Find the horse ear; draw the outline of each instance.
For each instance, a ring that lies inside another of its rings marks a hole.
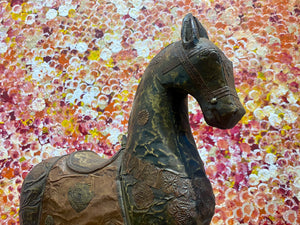
[[[182,43],[184,48],[187,49],[194,47],[199,41],[200,38],[205,38],[209,39],[207,33],[207,32],[205,29],[196,17],[195,17],[190,13],[184,17],[182,24],[181,35]]]

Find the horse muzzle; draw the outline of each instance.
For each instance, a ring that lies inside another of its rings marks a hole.
[[[238,96],[226,95],[228,96],[224,96],[216,101],[211,101],[206,103],[206,106],[203,111],[205,120],[206,121],[208,125],[222,129],[230,129],[234,127],[244,115],[246,112],[244,108],[241,103],[237,97]]]

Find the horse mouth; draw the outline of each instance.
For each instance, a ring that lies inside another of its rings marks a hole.
[[[221,129],[230,129],[234,127],[241,119],[244,115],[246,113],[244,108],[242,106],[237,108],[236,108],[226,113],[222,112],[217,111],[219,110],[213,109],[209,110],[206,112],[204,112],[204,118],[208,125]]]

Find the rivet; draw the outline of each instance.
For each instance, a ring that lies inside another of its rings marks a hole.
[[[217,97],[216,99],[215,97],[211,99],[210,103],[212,104],[216,104],[217,102]]]

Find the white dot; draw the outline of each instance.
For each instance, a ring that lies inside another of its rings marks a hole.
[[[139,15],[139,10],[136,8],[132,8],[129,10],[129,14],[132,18],[137,19]]]
[[[50,20],[55,18],[57,15],[57,11],[54,9],[49,9],[47,13],[46,14],[46,18]]]
[[[271,113],[269,117],[269,121],[272,126],[279,126],[282,121],[282,120],[277,114],[273,113]]]
[[[80,42],[76,44],[76,51],[77,49],[79,53],[83,53],[88,49],[88,45],[87,44],[83,42]]]
[[[268,153],[265,157],[265,162],[269,164],[274,164],[276,160],[276,156],[274,154],[270,153]]]
[[[32,103],[32,109],[37,112],[44,110],[46,106],[44,99],[40,98],[35,99]]]
[[[26,17],[25,22],[25,24],[31,25],[32,24],[35,22],[35,15],[31,14],[30,14]]]
[[[0,43],[0,53],[5,53],[6,52],[8,48],[6,44],[1,42]]]
[[[117,53],[122,50],[122,46],[120,42],[113,42],[110,47],[110,48],[113,53]]]
[[[105,48],[105,50],[104,48],[100,55],[100,58],[104,59],[102,60],[107,60],[111,57],[112,53],[109,49]]]
[[[58,12],[59,10],[59,15],[62,16],[68,16],[69,8],[67,6],[63,5],[60,6]]]

